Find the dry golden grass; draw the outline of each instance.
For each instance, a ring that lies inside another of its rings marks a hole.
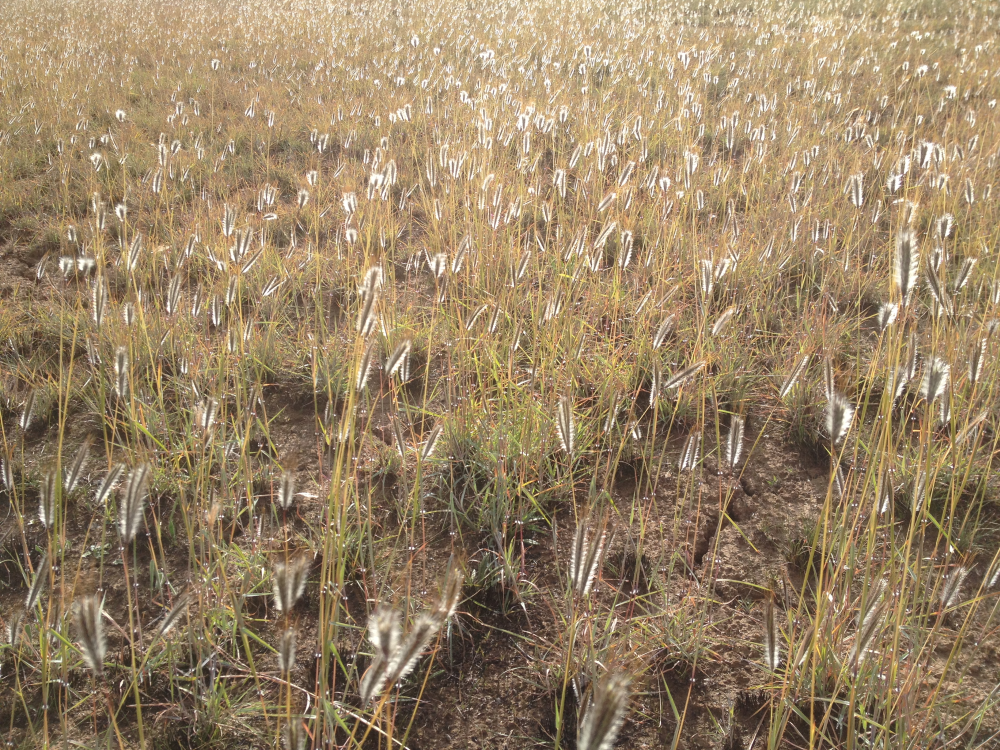
[[[996,2],[816,3],[503,2],[154,2],[11,0],[0,18],[0,614],[0,722],[11,747],[461,748],[990,748],[1000,741],[996,621],[1000,511],[996,474],[998,278]]]

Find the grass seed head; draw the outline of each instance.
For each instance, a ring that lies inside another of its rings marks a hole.
[[[979,381],[986,359],[986,353],[988,342],[987,338],[981,338],[973,348],[969,361],[969,365],[968,370],[970,383],[974,385]]]
[[[779,635],[775,617],[773,599],[769,596],[765,603],[763,631],[764,639],[764,659],[765,665],[769,671],[775,672],[780,664],[781,658]]]
[[[384,370],[387,376],[391,378],[398,375],[400,380],[404,381],[408,380],[409,372],[409,357],[412,347],[412,340],[406,339],[397,346],[386,360],[384,366]]]
[[[33,421],[36,403],[36,391],[32,390],[28,395],[24,403],[18,424],[23,432],[27,432]]]
[[[274,590],[273,594],[275,606],[280,613],[287,614],[292,610],[304,591],[307,582],[311,562],[309,556],[301,555],[287,562],[276,562],[272,569],[272,576],[274,583]]]
[[[434,613],[442,624],[452,616],[460,603],[465,576],[455,556],[453,554],[449,562],[441,598]]]
[[[283,675],[287,676],[290,672],[295,663],[296,649],[296,632],[294,628],[290,627],[284,630],[280,637],[277,651],[279,670]]]
[[[591,698],[587,705],[580,723],[577,738],[577,750],[611,750],[623,722],[629,697],[631,678],[622,673],[611,673],[595,684]]]
[[[294,473],[290,470],[285,470],[280,475],[276,500],[279,507],[284,511],[290,510],[294,502],[295,494],[295,480]]]
[[[157,637],[162,638],[167,635],[172,628],[179,622],[181,618],[188,610],[191,599],[190,593],[184,593],[178,597],[173,607],[164,616],[157,630]]]
[[[663,387],[664,390],[671,390],[679,387],[703,369],[707,363],[706,360],[700,360],[677,373],[667,380]]]
[[[961,588],[970,571],[965,566],[959,566],[946,575],[942,584],[939,596],[941,605],[945,610],[955,606],[959,603],[961,595]]]
[[[854,643],[848,657],[855,671],[860,663],[864,660],[864,656],[869,647],[873,643],[882,623],[888,605],[882,598],[882,589],[870,592],[866,608],[859,612],[858,626]]]
[[[703,436],[701,432],[693,432],[688,437],[685,443],[678,461],[678,467],[679,471],[693,471],[697,465],[700,458],[700,451]]]
[[[116,464],[111,468],[99,487],[95,497],[95,502],[99,504],[105,503],[124,472],[126,468],[124,464]]]
[[[129,378],[129,359],[126,347],[121,346],[116,349],[115,363],[114,367],[115,375],[115,392],[119,398],[124,400],[128,396]],[[129,325],[128,320],[125,324]]]
[[[74,490],[82,474],[83,468],[89,456],[90,450],[93,443],[93,436],[88,435],[76,453],[72,462],[66,471],[64,479],[64,492],[67,496]]]
[[[895,322],[898,315],[899,307],[897,303],[887,302],[879,306],[876,316],[876,320],[877,326],[880,332],[884,332]]]
[[[904,307],[908,305],[918,278],[919,250],[915,233],[911,230],[905,228],[897,236],[893,261],[893,282],[900,294],[901,302]]]
[[[0,484],[7,493],[13,492],[15,488],[15,479],[13,471],[12,458],[8,455],[3,455],[0,459]]]
[[[803,355],[797,362],[784,382],[779,392],[779,398],[784,399],[790,393],[805,371],[811,359],[810,355]]]
[[[577,524],[571,555],[569,575],[572,591],[579,598],[585,597],[590,591],[600,565],[606,534],[602,524],[595,529],[589,520],[583,520]]]
[[[39,600],[41,594],[48,584],[49,576],[49,560],[48,553],[44,553],[36,568],[35,575],[28,593],[25,604],[25,608],[29,611],[33,609]]]
[[[356,391],[360,392],[365,388],[375,357],[375,347],[374,342],[370,342],[366,347],[359,362],[355,384]]]
[[[659,324],[652,340],[652,346],[654,350],[660,348],[666,339],[674,329],[676,322],[676,314],[670,314],[663,318]]]
[[[77,599],[75,606],[75,626],[82,653],[87,666],[96,677],[103,674],[106,645],[103,629],[103,600],[94,594]]]
[[[727,437],[725,447],[725,463],[730,471],[734,470],[740,459],[742,451],[745,422],[743,418],[739,416],[734,416]]]
[[[307,740],[308,736],[301,720],[297,718],[294,718],[286,724],[282,733],[282,743],[285,750],[305,750]]]
[[[565,395],[560,398],[557,408],[556,419],[556,423],[557,433],[563,450],[572,458],[575,446],[576,430],[572,404],[569,397]]]
[[[442,622],[433,612],[424,611],[419,614],[409,631],[391,659],[388,670],[388,684],[394,684],[404,679],[415,666],[417,662],[440,629]]]
[[[367,704],[372,698],[380,693],[386,682],[390,665],[400,646],[402,635],[399,612],[384,604],[379,604],[368,619],[368,638],[374,650],[374,660],[361,679],[359,691],[363,706]]]
[[[923,379],[921,385],[920,392],[928,404],[932,404],[945,393],[949,380],[950,366],[942,358],[934,357],[925,367]]]
[[[57,470],[55,466],[51,466],[46,471],[42,478],[39,491],[39,509],[38,514],[40,522],[47,528],[51,528],[55,522],[57,506],[59,499],[59,479]]]
[[[133,469],[124,490],[119,509],[119,532],[123,544],[127,545],[133,541],[143,521],[147,487],[151,472],[151,466],[147,463],[141,463]]]
[[[426,461],[431,457],[438,443],[443,430],[443,424],[437,424],[432,430],[420,453],[420,459]]]
[[[834,444],[839,443],[847,433],[853,419],[854,409],[844,396],[838,392],[834,391],[829,398],[826,411],[826,428]]]

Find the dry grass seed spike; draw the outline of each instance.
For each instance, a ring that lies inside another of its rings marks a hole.
[[[88,667],[95,676],[103,675],[103,665],[106,649],[106,643],[103,631],[103,600],[95,595],[83,596],[75,602],[75,625],[84,659]]]
[[[579,522],[575,532],[570,562],[570,583],[574,594],[579,598],[585,597],[589,592],[598,571],[606,537],[606,533],[603,522],[595,524],[588,518]]]
[[[370,616],[368,624],[368,636],[376,657],[360,682],[359,691],[362,703],[366,704],[383,690],[386,684],[396,684],[407,676],[441,628],[453,614],[459,602],[465,574],[452,556],[446,575],[442,595],[437,604],[419,613],[404,639],[400,625],[401,615],[387,605],[381,603]]]
[[[44,527],[51,528],[55,521],[59,489],[58,473],[54,465],[45,471],[39,490],[39,509],[38,513],[39,519]]]
[[[572,458],[575,446],[576,430],[572,404],[569,396],[565,395],[560,398],[557,408],[556,421],[557,433],[563,450]]]
[[[279,480],[277,496],[277,505],[284,511],[290,510],[294,502],[295,494],[295,480],[294,473],[290,470],[286,470],[281,473]]]
[[[32,610],[38,601],[42,592],[46,587],[48,583],[49,567],[49,557],[47,551],[41,559],[36,567],[35,575],[33,581],[26,598],[25,607],[28,611]]]
[[[183,593],[177,600],[174,605],[166,614],[160,624],[156,632],[156,638],[162,638],[175,626],[182,616],[187,610],[191,600],[190,593]]]
[[[584,711],[577,735],[577,750],[610,750],[616,739],[624,719],[629,697],[630,677],[621,673],[612,673],[597,682],[593,689],[591,698]]]
[[[300,555],[286,562],[280,561],[273,564],[272,575],[274,582],[274,589],[273,594],[275,606],[280,613],[286,615],[292,610],[304,591],[308,578],[311,561],[307,555]]]
[[[843,395],[837,392],[830,393],[826,414],[826,427],[834,445],[838,444],[846,434],[851,424],[854,413],[854,408]]]
[[[767,669],[772,672],[776,671],[781,661],[779,634],[775,617],[773,595],[769,595],[765,602],[763,635],[764,639],[764,659]]]
[[[131,543],[135,537],[143,520],[145,499],[151,467],[148,463],[142,463],[135,467],[131,473],[125,488],[119,511],[119,531],[123,545]]]
[[[76,453],[72,462],[66,471],[64,479],[64,494],[69,495],[75,488],[82,474],[83,468],[89,455],[90,449],[94,439],[92,435],[88,435]]]
[[[739,461],[742,453],[745,422],[742,417],[733,415],[731,424],[725,445],[725,464],[730,471],[734,471]]]

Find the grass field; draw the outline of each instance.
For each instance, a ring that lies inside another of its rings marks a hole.
[[[323,3],[312,0],[9,0],[0,7],[0,678],[0,734],[11,748],[556,748],[915,750],[1000,747],[1000,480],[998,200],[1000,64],[996,2],[719,2],[507,0]]]

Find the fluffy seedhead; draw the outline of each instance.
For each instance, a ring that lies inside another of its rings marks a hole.
[[[115,393],[120,399],[124,399],[128,396],[129,380],[129,361],[128,352],[125,347],[117,347],[114,364],[115,378]]]
[[[295,663],[296,649],[296,632],[294,628],[289,627],[284,630],[280,636],[277,650],[278,660],[278,664],[280,672],[287,677]]]
[[[300,719],[295,718],[285,725],[282,735],[282,746],[287,750],[305,750],[308,735]]]
[[[281,473],[278,484],[278,489],[276,499],[277,504],[282,510],[286,511],[290,510],[294,502],[295,494],[295,481],[294,474],[291,470],[286,470]]]
[[[421,460],[428,460],[433,454],[443,430],[443,425],[438,423],[432,430],[420,453]]]
[[[95,502],[99,504],[105,503],[124,472],[126,467],[122,464],[116,464],[111,468],[99,487],[95,497]]]
[[[434,614],[442,623],[448,620],[454,613],[460,602],[465,575],[456,557],[452,555],[449,561],[448,569],[446,574],[441,597]]]
[[[589,593],[599,567],[604,545],[606,534],[602,524],[594,524],[588,519],[578,523],[574,537],[570,563],[569,575],[572,592],[579,598],[583,598]]]
[[[973,348],[969,361],[968,373],[970,383],[974,385],[978,383],[986,360],[986,353],[988,342],[987,338],[981,338]]]
[[[84,466],[88,457],[93,440],[93,436],[88,436],[81,445],[65,473],[64,480],[64,492],[67,496],[74,490],[82,474]]]
[[[921,394],[926,400],[928,404],[932,404],[945,393],[948,383],[950,367],[943,359],[934,356],[925,367],[923,379],[921,385]]]
[[[106,644],[103,629],[103,600],[95,595],[81,597],[76,603],[74,620],[81,651],[87,666],[95,676],[103,675],[103,665],[106,649]]]
[[[402,638],[401,617],[399,612],[384,604],[380,604],[369,617],[368,626],[368,637],[374,652],[374,660],[362,678],[359,688],[362,704],[366,704],[376,695],[380,693],[387,679],[389,666],[398,650]]]
[[[868,648],[873,641],[881,625],[887,606],[883,598],[884,581],[877,588],[870,592],[864,609],[859,611],[858,616],[857,630],[854,643],[850,652],[848,659],[855,671],[860,663],[864,660],[864,656]]]
[[[660,347],[673,330],[676,323],[676,315],[670,314],[665,317],[659,324],[653,337],[652,342],[652,346],[654,350]]]
[[[412,347],[412,340],[406,339],[397,346],[386,360],[384,366],[384,370],[387,376],[391,378],[398,376],[400,380],[405,381],[409,379],[409,358]]]
[[[191,600],[190,594],[184,593],[178,597],[174,605],[166,614],[160,624],[156,632],[157,638],[163,638],[180,620],[187,611]]]
[[[927,287],[931,294],[934,303],[932,307],[935,316],[942,315],[950,316],[953,312],[953,305],[945,286],[939,277],[934,265],[929,265],[927,271]]]
[[[716,320],[711,330],[711,336],[718,336],[722,334],[732,319],[736,311],[736,306],[731,306],[721,313]]]
[[[572,404],[569,397],[564,395],[560,399],[557,409],[556,418],[556,423],[557,433],[563,450],[572,458],[575,446],[576,430]]]
[[[765,603],[763,630],[764,663],[768,670],[772,672],[776,671],[781,661],[779,633],[776,622],[774,608],[773,599],[769,596]]]
[[[898,233],[893,258],[893,282],[899,292],[902,304],[904,308],[909,302],[918,279],[919,249],[915,233],[907,228]]]
[[[879,306],[876,316],[876,323],[880,332],[886,331],[897,319],[899,307],[898,303],[886,302]]]
[[[48,584],[49,572],[49,557],[47,552],[42,557],[37,566],[35,571],[35,575],[26,598],[25,607],[28,611],[32,610],[37,603],[42,593]]]
[[[440,628],[443,622],[434,612],[425,611],[420,613],[390,661],[387,670],[389,684],[394,684],[405,678],[412,669]]]
[[[274,564],[272,570],[272,576],[274,583],[274,590],[273,594],[275,606],[280,613],[287,614],[292,610],[304,591],[308,578],[311,561],[307,555],[300,555],[286,562],[280,561]]]
[[[18,425],[23,432],[27,432],[33,422],[37,398],[35,391],[30,391],[23,405],[20,417],[18,421]]]
[[[456,560],[452,558],[446,575],[441,599],[433,606],[425,610],[418,615],[408,633],[403,638],[400,613],[381,603],[370,616],[368,624],[368,637],[374,652],[373,662],[360,681],[359,692],[362,703],[366,705],[370,700],[381,693],[387,684],[392,685],[404,679],[414,667],[430,643],[453,613],[459,602],[464,575]]]
[[[742,453],[745,422],[743,418],[739,416],[733,416],[730,429],[726,439],[724,451],[724,462],[727,468],[731,471],[735,469],[740,459]]]
[[[362,391],[365,387],[373,364],[375,359],[375,346],[372,341],[366,347],[359,362],[355,382],[355,387],[358,392]]]
[[[970,571],[965,566],[959,566],[946,575],[941,587],[939,596],[942,608],[947,609],[956,606],[959,602],[961,595],[961,588]]]
[[[700,458],[700,451],[703,436],[701,432],[694,432],[689,435],[685,442],[678,460],[678,471],[692,471],[697,465]]]
[[[613,745],[623,722],[628,701],[631,678],[623,673],[612,673],[596,683],[579,725],[577,736],[577,750],[609,750]]]
[[[377,317],[377,305],[384,277],[381,266],[374,266],[367,271],[360,290],[361,301],[356,326],[357,332],[363,337],[367,337],[374,328]]]
[[[14,492],[15,487],[15,481],[12,458],[8,455],[0,455],[0,486],[8,493]]]
[[[680,371],[668,379],[663,385],[663,390],[669,390],[678,388],[684,383],[703,369],[706,364],[706,360],[701,360]]]
[[[834,391],[828,401],[826,413],[826,428],[834,444],[839,443],[847,433],[853,419],[854,411],[853,407],[842,394]]]
[[[119,531],[122,542],[125,546],[133,541],[143,521],[145,501],[148,483],[151,472],[151,466],[147,463],[142,463],[134,468],[130,475],[121,497],[119,505]]]
[[[39,489],[39,507],[38,516],[43,526],[50,529],[55,522],[59,490],[58,472],[55,467],[51,465],[44,474]]]
[[[829,400],[837,391],[834,365],[831,358],[828,356],[823,359],[824,388],[826,397]]]
[[[649,394],[649,407],[653,408],[662,391],[663,380],[662,370],[659,361],[654,361],[652,368],[651,379]]]
[[[194,424],[197,431],[203,441],[208,442],[211,438],[214,432],[215,425],[218,406],[218,402],[215,398],[207,397],[195,407],[194,414]]]
[[[784,399],[790,393],[805,371],[811,359],[810,355],[803,355],[797,362],[784,382],[779,392],[779,398]]]

